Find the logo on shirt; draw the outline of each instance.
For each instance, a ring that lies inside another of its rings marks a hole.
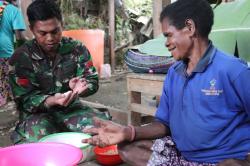
[[[217,89],[216,88],[216,79],[212,79],[209,83],[210,83],[210,85],[209,89],[201,89],[201,90],[205,95],[210,96],[219,96],[222,92],[223,94],[223,90]]]

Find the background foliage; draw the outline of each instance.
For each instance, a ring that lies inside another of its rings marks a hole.
[[[152,13],[152,0],[125,0],[124,2],[127,8],[133,9],[134,10],[142,15],[146,16],[151,17]],[[141,7],[138,7],[139,6]]]
[[[63,14],[64,22],[64,30],[79,29],[101,29],[105,31],[106,37],[105,44],[107,48],[105,49],[109,50],[108,30],[109,24],[108,4],[108,0],[99,0],[99,12],[96,16],[88,12],[84,17],[80,11],[80,7],[79,2],[72,0],[57,0]],[[135,27],[131,25],[131,19],[135,19],[134,17],[144,16],[151,17],[152,13],[152,0],[142,0],[144,1],[138,0],[116,0],[121,2],[122,6],[116,6],[115,17],[115,47],[119,47],[134,40],[135,36],[134,34],[139,32],[135,31]],[[126,50],[122,49],[116,52],[116,63],[123,65],[123,56]],[[80,2],[85,4],[87,4],[94,0],[84,0]],[[110,52],[106,51],[105,56],[109,58],[109,53]],[[137,7],[140,6],[140,8]]]

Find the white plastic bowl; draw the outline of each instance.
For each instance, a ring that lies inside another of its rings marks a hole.
[[[40,139],[39,142],[52,142],[63,143],[72,145],[81,149],[83,154],[83,157],[81,161],[82,162],[91,160],[94,157],[93,146],[90,145],[85,143],[82,143],[82,140],[85,139],[90,138],[91,136],[87,134],[75,132],[63,132],[61,133],[57,133],[46,136]]]

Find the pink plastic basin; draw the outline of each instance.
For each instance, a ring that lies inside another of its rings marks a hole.
[[[78,164],[82,157],[82,153],[80,149],[76,147],[70,145],[59,143],[33,143],[29,144],[25,144],[13,146],[8,147],[0,149],[0,166],[74,166]]]

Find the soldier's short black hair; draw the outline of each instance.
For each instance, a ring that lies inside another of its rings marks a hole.
[[[61,11],[59,7],[54,0],[35,0],[28,6],[27,10],[27,14],[30,25],[33,26],[36,21],[44,21],[53,18],[57,18],[61,23],[62,21],[62,16]]]
[[[161,23],[165,17],[169,19],[171,25],[175,26],[177,29],[181,29],[185,27],[185,22],[188,18],[189,19],[193,20],[196,28],[200,36],[204,37],[208,37],[209,34],[211,30],[213,24],[214,14],[212,8],[209,3],[205,0],[177,0],[177,1],[173,3],[166,6],[161,13],[160,18]]]

